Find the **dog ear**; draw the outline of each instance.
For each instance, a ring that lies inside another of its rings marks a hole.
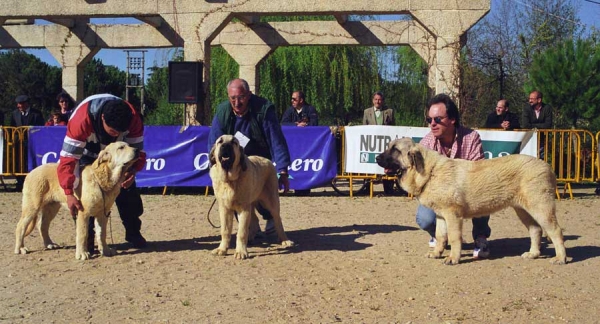
[[[209,155],[209,162],[211,166],[214,165],[216,165],[216,159],[214,155],[216,146],[216,144],[214,144],[211,148]]]
[[[424,169],[424,159],[422,153],[416,146],[409,151],[409,157],[411,161],[411,163],[414,167],[418,173],[423,173]]]
[[[239,150],[238,149],[238,153],[240,157],[240,163],[242,171],[244,172],[247,170],[248,166],[247,164],[248,164],[247,160],[248,160],[247,156],[245,155],[243,150],[245,150],[240,146],[238,146]]]
[[[111,155],[108,151],[104,150],[102,150],[99,154],[97,158],[98,164],[99,165],[103,163],[108,162],[111,160]]]

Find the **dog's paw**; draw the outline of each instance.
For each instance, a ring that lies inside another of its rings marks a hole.
[[[218,248],[214,249],[211,253],[213,254],[211,255],[220,256],[224,256],[228,253],[227,252],[226,250],[219,249],[221,248]]]
[[[107,256],[107,257],[116,255],[116,250],[113,249],[109,247],[105,247],[107,248],[101,249],[99,251],[100,255],[103,256]]]
[[[15,250],[15,254],[20,254],[24,255],[28,253],[29,251],[29,249],[25,247],[21,247]]]
[[[459,260],[453,258],[449,256],[445,258],[443,262],[446,265],[455,265],[459,263]]]
[[[426,254],[426,257],[431,258],[438,259],[442,257],[440,252],[431,251]]]
[[[86,252],[76,253],[75,259],[76,258],[78,260],[87,260],[91,258],[91,254],[89,252],[85,251]]]
[[[296,244],[292,241],[290,240],[284,240],[286,241],[282,241],[281,244],[282,247],[291,247],[295,245]]]
[[[239,260],[243,260],[248,258],[248,252],[246,251],[239,251],[237,249],[234,255],[234,258]]]
[[[46,245],[46,249],[49,250],[59,249],[61,247],[58,244],[54,243],[50,243]]]
[[[556,265],[565,265],[567,263],[566,259],[561,259],[557,257],[553,257],[555,258],[550,259],[550,263]]]
[[[526,252],[521,255],[521,257],[525,259],[535,259],[539,257],[540,256],[540,252],[534,253],[530,252]]]

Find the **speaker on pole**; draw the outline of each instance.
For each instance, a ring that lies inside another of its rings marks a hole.
[[[168,85],[169,90],[168,99],[169,103],[184,103],[193,104],[202,103],[204,99],[202,88],[203,62],[180,62],[170,61],[168,65],[168,70],[169,74]]]

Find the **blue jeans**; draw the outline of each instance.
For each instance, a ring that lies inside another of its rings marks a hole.
[[[419,227],[424,230],[428,232],[430,236],[435,237],[436,221],[436,215],[434,211],[422,205],[419,205],[417,210],[416,217],[416,221]],[[485,216],[480,218],[472,218],[473,230],[472,229],[473,240],[474,240],[481,235],[485,236],[487,239],[491,234],[491,229],[488,224],[489,220],[489,216]]]

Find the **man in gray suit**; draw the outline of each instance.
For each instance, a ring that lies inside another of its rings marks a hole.
[[[363,125],[394,125],[394,114],[393,110],[384,106],[384,97],[382,93],[378,91],[374,93],[373,98],[373,107],[368,108],[364,110],[363,121]]]
[[[384,104],[384,97],[382,93],[378,91],[374,93],[372,103],[373,101],[373,107],[368,108],[364,110],[363,121],[363,125],[394,125],[394,112],[391,108],[387,108]],[[394,180],[383,180],[384,191],[386,195],[394,195]]]

